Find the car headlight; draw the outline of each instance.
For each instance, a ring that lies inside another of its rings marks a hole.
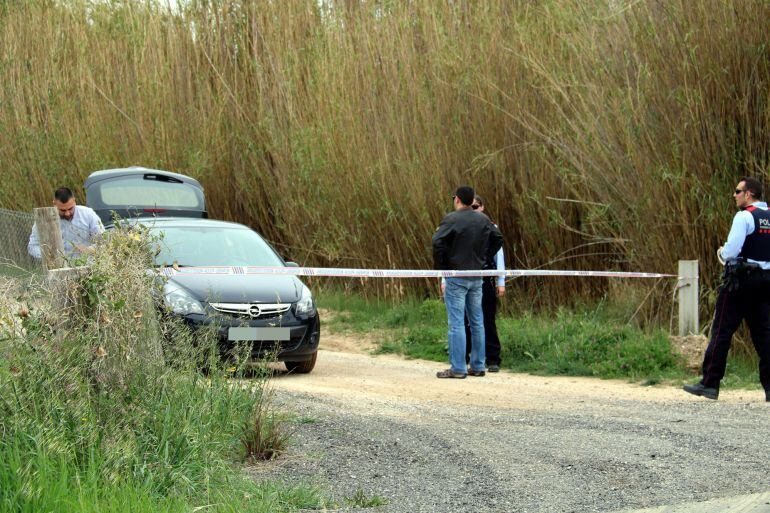
[[[296,307],[295,311],[297,315],[308,316],[314,315],[316,310],[312,295],[308,287],[303,284],[302,289],[300,300],[296,303]]]
[[[173,313],[183,315],[194,313],[203,314],[204,310],[200,302],[196,299],[185,289],[171,282],[167,282],[163,287],[164,301],[167,307],[171,309]]]

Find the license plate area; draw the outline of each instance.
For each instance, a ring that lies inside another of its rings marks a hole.
[[[291,337],[291,329],[282,327],[230,327],[228,330],[228,341],[288,341]]]

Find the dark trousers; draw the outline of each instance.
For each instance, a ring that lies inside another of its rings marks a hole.
[[[759,372],[760,380],[765,390],[770,390],[770,271],[758,271],[741,280],[737,289],[728,292],[724,285],[719,288],[709,344],[705,353],[702,369],[703,373],[702,384],[707,387],[718,388],[721,380],[724,376],[727,357],[733,335],[745,318],[749,328],[754,346],[759,356]]]
[[[482,309],[484,321],[485,339],[486,365],[500,365],[501,361],[501,346],[496,326],[497,296],[496,278],[491,278],[485,277],[482,286]],[[470,341],[470,328],[467,317],[465,325],[466,333],[466,361],[469,361],[471,348]]]

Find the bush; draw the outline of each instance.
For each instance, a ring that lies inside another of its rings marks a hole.
[[[147,272],[150,264],[146,234],[128,230],[114,230],[89,258],[88,267],[71,280],[30,287],[19,310],[0,312],[3,322],[0,346],[0,509],[7,511],[189,511],[194,504],[210,504],[213,511],[272,511],[292,508],[291,491],[256,485],[238,472],[235,463],[256,457],[271,457],[285,445],[285,435],[280,432],[281,418],[270,406],[264,374],[242,386],[230,379],[244,375],[245,367],[222,368],[214,337],[202,332],[194,338],[181,322],[160,315],[152,299],[159,284],[155,275]],[[319,502],[317,491],[302,494],[305,507],[309,495]],[[200,362],[206,362],[207,374],[199,372]]]

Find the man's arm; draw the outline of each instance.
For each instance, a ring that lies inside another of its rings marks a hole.
[[[503,248],[500,248],[495,257],[496,265],[497,270],[501,271],[505,270],[505,264],[504,253]],[[497,276],[497,295],[501,297],[504,293],[505,283],[505,276]]]
[[[28,245],[28,253],[34,258],[40,260],[42,259],[42,254],[40,246],[38,237],[36,223],[32,229],[29,240]]]
[[[454,235],[454,232],[450,222],[448,222],[446,216],[441,222],[438,228],[432,237],[434,264],[434,269],[444,270],[449,269],[448,255]]]
[[[495,259],[496,254],[502,247],[503,242],[503,238],[501,233],[497,226],[490,221],[489,223],[491,230],[489,236],[489,241],[487,251],[487,261]]]
[[[731,259],[735,259],[739,255],[745,241],[746,236],[750,234],[754,231],[754,223],[753,216],[748,211],[742,211],[735,215],[727,240],[720,252],[722,258],[726,261]]]
[[[105,230],[100,218],[93,210],[90,210],[89,223],[89,238],[93,241],[95,238],[104,233]]]

